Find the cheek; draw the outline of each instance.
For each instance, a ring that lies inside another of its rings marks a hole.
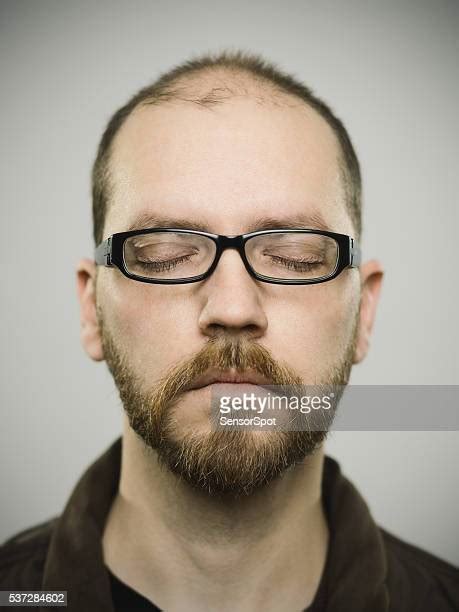
[[[358,301],[357,288],[354,282],[347,282],[338,277],[335,282],[326,283],[305,287],[291,287],[282,298],[274,302],[270,320],[270,345],[278,358],[283,359],[299,372],[317,371],[329,364],[336,362],[337,356],[342,354],[352,338]]]
[[[157,378],[193,350],[192,330],[196,328],[197,315],[194,311],[192,301],[186,299],[176,287],[164,287],[133,282],[123,278],[108,282],[105,288],[103,302],[106,324],[138,374]]]

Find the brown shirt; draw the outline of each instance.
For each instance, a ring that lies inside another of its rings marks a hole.
[[[416,547],[402,541],[376,525],[365,502],[352,483],[343,476],[338,463],[326,455],[322,483],[323,501],[330,532],[330,542],[325,567],[315,599],[307,612],[381,612],[385,611],[428,612],[459,611],[459,569]],[[112,445],[83,475],[74,490],[61,516],[23,532],[8,540],[0,549],[0,590],[67,590],[68,610],[72,612],[115,612],[110,576],[103,559],[102,538],[105,521],[118,487],[121,459],[121,439],[117,439]]]

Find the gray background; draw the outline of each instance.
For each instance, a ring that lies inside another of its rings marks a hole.
[[[0,541],[17,530],[59,513],[82,470],[120,433],[121,405],[105,365],[92,363],[80,347],[74,268],[80,256],[92,254],[89,184],[90,167],[101,132],[110,114],[141,86],[191,54],[228,47],[259,52],[305,81],[336,110],[350,131],[362,164],[365,190],[364,256],[381,258],[387,271],[370,356],[352,372],[355,384],[458,384],[457,261],[458,125],[458,86],[457,79],[459,2],[442,0],[418,1],[224,2],[147,1],[113,2],[24,1],[0,2],[1,143],[1,418],[0,463],[1,499]],[[457,432],[334,432],[327,447],[366,498],[378,523],[400,536],[459,565],[459,537],[457,528],[459,453]]]

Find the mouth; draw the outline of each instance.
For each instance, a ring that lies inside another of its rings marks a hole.
[[[210,370],[198,378],[188,387],[187,391],[197,390],[215,384],[238,385],[253,385],[261,387],[272,384],[272,382],[262,375],[254,371],[239,372],[232,369],[227,371],[217,370]]]

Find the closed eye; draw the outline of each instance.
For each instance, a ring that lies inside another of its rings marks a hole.
[[[137,263],[141,269],[157,272],[169,271],[174,269],[180,264],[191,260],[192,255],[185,255],[174,259],[162,260],[144,260],[138,259]]]
[[[280,256],[270,255],[270,259],[275,263],[279,263],[288,269],[291,269],[297,271],[308,271],[318,267],[324,263],[322,261],[304,260],[293,259],[281,257]]]

